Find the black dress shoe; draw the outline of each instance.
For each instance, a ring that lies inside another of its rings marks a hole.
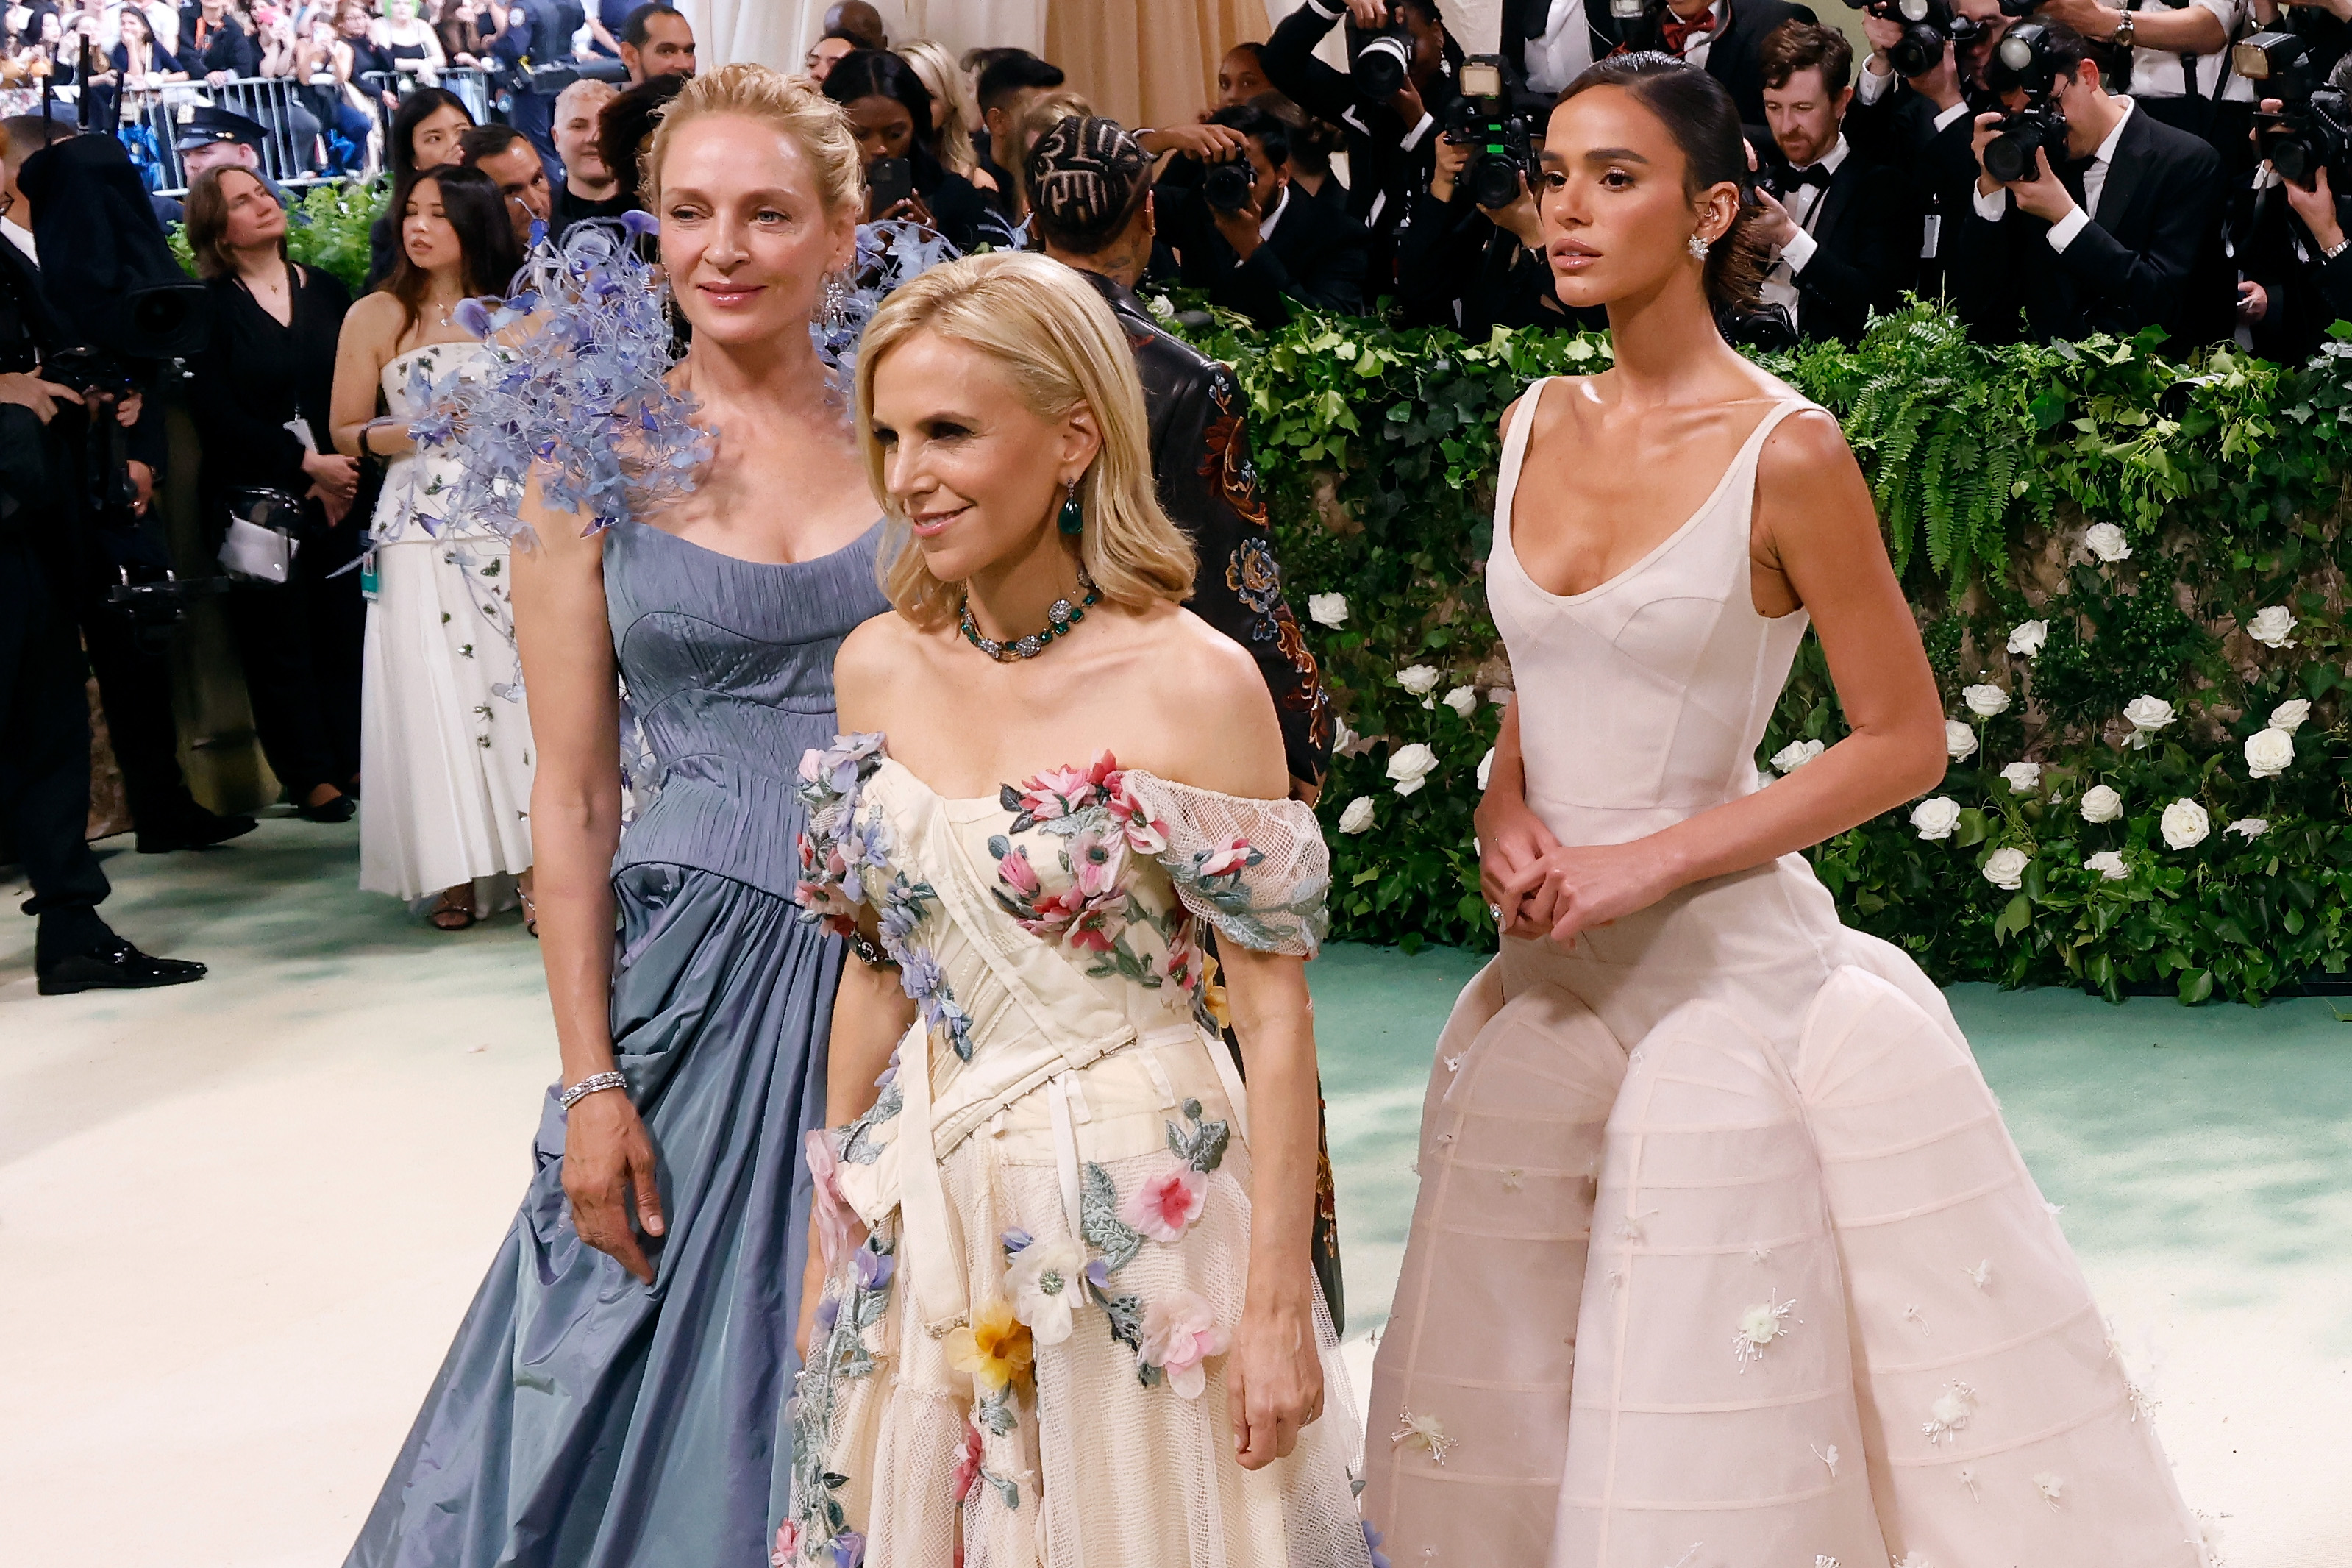
[[[198,807],[194,812],[174,816],[154,828],[140,827],[136,836],[136,847],[139,853],[152,854],[211,847],[250,832],[257,826],[255,818],[248,816],[224,816]]]
[[[299,803],[296,806],[297,816],[306,821],[323,824],[339,824],[351,821],[356,813],[356,802],[348,795],[340,795],[318,805]]]
[[[37,990],[42,995],[67,994],[95,989],[145,989],[190,983],[205,977],[208,969],[202,963],[152,957],[117,937],[111,945],[58,958],[37,967]]]

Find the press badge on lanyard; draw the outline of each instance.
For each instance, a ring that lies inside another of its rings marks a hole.
[[[373,602],[379,598],[379,583],[376,552],[371,548],[362,556],[360,571],[360,590],[364,600]]]

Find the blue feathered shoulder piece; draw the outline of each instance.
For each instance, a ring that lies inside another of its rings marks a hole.
[[[714,449],[712,433],[697,423],[698,403],[666,379],[677,362],[666,281],[635,243],[658,226],[649,215],[630,211],[618,221],[575,225],[559,248],[536,229],[530,258],[506,299],[464,300],[452,320],[491,348],[488,364],[474,362],[442,377],[411,431],[422,450],[442,454],[455,468],[442,510],[511,540],[529,538],[519,507],[535,471],[547,506],[584,517],[583,532],[593,533],[628,517],[642,518],[693,490]],[[809,329],[820,357],[845,390],[864,328],[888,292],[957,251],[928,228],[896,222],[859,226],[855,281]]]

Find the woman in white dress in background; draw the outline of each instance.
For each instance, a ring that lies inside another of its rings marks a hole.
[[[440,168],[415,173],[394,193],[400,257],[386,283],[351,308],[339,342],[331,417],[340,451],[389,460],[371,532],[373,589],[363,648],[362,763],[362,888],[415,900],[437,894],[431,922],[447,931],[470,927],[497,895],[488,879],[512,876],[531,927],[530,803],[532,746],[509,601],[506,541],[444,510],[453,458],[418,451],[408,425],[432,406],[432,386],[491,352],[455,320],[459,304],[470,297],[502,294],[521,260],[502,197],[488,176],[471,169]]]
[[[1801,851],[1933,788],[1945,770],[1940,700],[1860,472],[1833,418],[1730,350],[1710,310],[1750,296],[1759,270],[1737,110],[1712,78],[1666,56],[1637,53],[1589,68],[1552,111],[1538,178],[1539,211],[1561,300],[1609,310],[1615,368],[1537,384],[1508,410],[1487,589],[1517,685],[1478,819],[1484,883],[1504,932],[1500,955],[1465,989],[1440,1041],[1423,1119],[1419,1197],[1392,1317],[1376,1359],[1365,1510],[1394,1562],[1486,1568],[2192,1568],[2201,1548],[2084,1279],[1938,991],[1898,949],[1843,927]],[[1820,636],[1851,732],[1801,769],[1764,788],[1753,759],[1809,622]]]

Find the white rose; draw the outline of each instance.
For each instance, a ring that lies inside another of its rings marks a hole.
[[[2128,559],[2132,552],[2124,531],[2116,524],[2102,522],[2092,525],[2084,531],[2083,542],[2100,561],[2110,563]]]
[[[1336,629],[1345,626],[1349,614],[1348,604],[1343,595],[1337,593],[1319,593],[1307,595],[1308,618],[1320,626]]]
[[[2210,827],[2209,814],[2198,802],[2182,797],[2168,804],[2161,815],[2160,828],[2166,843],[2175,850],[2188,849],[2203,841],[2210,835]]]
[[[2295,625],[2295,618],[2286,606],[2273,605],[2260,609],[2247,625],[2246,629],[2252,638],[2273,649],[2295,646],[2287,635]]]
[[[2255,778],[2273,777],[2284,771],[2294,760],[2291,736],[2284,730],[2267,728],[2249,737],[2244,743],[2244,755],[2252,776]]]
[[[1390,755],[1385,774],[1394,784],[1397,795],[1409,795],[1422,788],[1427,777],[1438,765],[1438,758],[1427,744],[1414,742],[1398,749]]]
[[[1496,753],[1495,748],[1489,748],[1480,762],[1475,772],[1475,785],[1482,794],[1487,789]]]
[[[2269,727],[2294,734],[2308,718],[2311,704],[2308,700],[2297,698],[2283,702],[2274,709],[2268,719]]]
[[[2021,762],[2004,765],[2000,774],[2014,794],[2031,793],[2038,789],[2042,765],[2029,762]]]
[[[2020,624],[2011,630],[2007,644],[2008,651],[2031,658],[2037,655],[2045,644],[2048,635],[2048,622],[2042,620],[2030,620]]]
[[[1988,858],[1982,868],[1982,874],[1989,882],[2004,890],[2016,891],[2021,887],[2022,877],[2030,858],[2021,850],[2015,847],[2005,847],[1995,850]]]
[[[1955,721],[1948,721],[1945,726],[1948,753],[1955,761],[1965,761],[1979,749],[1979,741],[1972,728],[1967,724]]]
[[[2128,879],[2129,872],[2118,850],[2105,850],[2094,854],[2084,862],[2084,869],[2098,871],[2105,880],[2123,880]]]
[[[1456,687],[1448,691],[1442,700],[1444,703],[1466,721],[1479,705],[1476,692],[1473,687],[1465,685]]]
[[[1366,831],[1374,824],[1374,807],[1371,799],[1366,796],[1357,796],[1350,800],[1340,814],[1337,826],[1343,834],[1356,835]]]
[[[1433,667],[1416,664],[1399,670],[1397,678],[1400,686],[1412,694],[1423,698],[1423,707],[1433,708],[1434,704],[1429,694],[1433,691],[1441,678],[1441,672]]]
[[[2270,825],[2266,818],[2248,817],[2231,822],[2225,828],[2225,832],[2238,835],[2249,841],[2261,837],[2268,831]]]
[[[1989,718],[2005,712],[2011,705],[2011,696],[2000,687],[1986,682],[1967,687],[1961,693],[1964,702],[1970,711],[1979,717]]]
[[[1922,840],[1939,841],[1949,837],[1958,823],[1961,807],[1948,797],[1932,796],[1916,805],[1910,815],[1910,821]]]
[[[1161,321],[1172,321],[1177,312],[1169,296],[1164,293],[1153,295],[1148,302],[1148,309],[1154,317]]]
[[[2079,812],[2084,820],[2093,823],[2104,823],[2115,820],[2122,815],[2122,798],[2115,789],[2105,784],[2097,784],[2085,791],[2079,803]]]
[[[2152,732],[2169,725],[2177,717],[2175,710],[2169,702],[2150,695],[2143,695],[2127,703],[2123,714],[2137,731]]]
[[[1770,760],[1771,765],[1782,774],[1790,773],[1822,754],[1826,749],[1825,743],[1818,740],[1794,741],[1774,754]]]
[[[1349,727],[1344,720],[1335,718],[1332,746],[1335,752],[1341,752],[1358,738],[1357,734]]]

